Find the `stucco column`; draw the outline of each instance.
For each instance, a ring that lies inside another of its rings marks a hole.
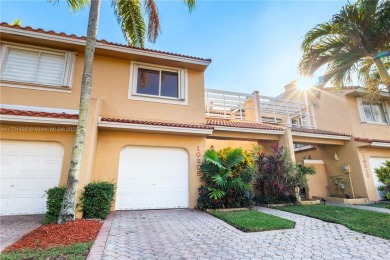
[[[90,182],[91,178],[94,168],[95,157],[97,145],[98,133],[98,128],[97,126],[100,114],[101,108],[101,100],[94,98],[90,99],[90,105],[88,113],[86,137],[85,140],[85,146],[80,173],[78,189],[77,200],[80,198],[81,193],[86,185]],[[82,218],[82,213],[77,211],[76,216],[78,218]]]
[[[285,134],[280,137],[279,142],[280,145],[285,147],[288,148],[289,151],[291,156],[292,161],[295,162],[295,155],[294,151],[293,140],[290,128],[285,128]]]

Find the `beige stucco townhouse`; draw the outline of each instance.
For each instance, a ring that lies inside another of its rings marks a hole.
[[[343,126],[346,119],[335,119],[337,123],[321,123],[320,117],[328,118],[325,110],[316,110],[295,97],[288,98],[284,95],[276,98],[260,96],[258,92],[242,93],[204,89],[204,72],[212,60],[183,55],[125,46],[100,40],[97,44],[93,74],[93,83],[86,138],[86,145],[80,177],[79,189],[91,181],[108,180],[117,183],[117,190],[112,210],[129,210],[171,208],[196,208],[197,190],[200,185],[199,169],[204,151],[212,146],[217,149],[227,146],[251,149],[253,145],[261,145],[266,153],[276,141],[298,153],[292,152],[292,158],[301,160],[307,152],[301,150],[310,146],[311,160],[305,160],[305,164],[314,164],[320,174],[310,181],[311,196],[326,196],[332,194],[329,176],[339,172],[344,164],[350,164],[355,192],[355,196],[378,200],[370,162],[371,158],[389,158],[389,120],[372,130],[366,122],[359,133],[351,123],[349,128]],[[36,214],[46,212],[44,191],[51,187],[65,184],[69,167],[71,151],[77,120],[85,38],[72,35],[28,27],[11,26],[3,22],[0,26],[0,102],[1,196],[0,215],[25,214]],[[358,94],[345,95],[346,100],[355,99]],[[335,152],[340,157],[339,161],[333,160]]]

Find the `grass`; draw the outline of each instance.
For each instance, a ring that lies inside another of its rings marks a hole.
[[[390,203],[383,202],[379,202],[378,203],[362,204],[359,206],[377,207],[375,208],[388,208],[388,207],[390,204]]]
[[[0,260],[15,260],[20,259],[39,260],[56,259],[79,260],[85,260],[91,247],[93,242],[89,242],[87,243],[82,243],[76,244],[69,246],[60,247],[56,247],[48,249],[27,249],[19,250],[4,252],[0,254]]]
[[[311,217],[319,219],[328,222],[341,224],[352,230],[362,233],[386,239],[390,239],[390,215],[385,213],[371,211],[345,207],[326,205],[302,205],[300,206],[290,206],[278,207],[277,209]]]
[[[209,213],[216,217],[235,227],[236,228],[245,232],[254,232],[271,230],[284,229],[291,229],[295,227],[295,222],[278,217],[253,210],[246,210],[242,211],[238,211],[224,212],[214,211]]]

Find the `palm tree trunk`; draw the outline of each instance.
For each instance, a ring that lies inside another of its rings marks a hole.
[[[74,142],[71,159],[65,194],[64,195],[59,217],[57,221],[60,224],[75,220],[76,200],[76,196],[83,153],[84,149],[87,122],[87,118],[90,102],[90,96],[92,85],[92,79],[93,63],[95,48],[100,5],[100,0],[92,0],[91,3],[89,15],[87,36],[85,52],[84,67],[81,89],[79,112],[79,118]]]
[[[390,93],[390,77],[389,73],[385,67],[384,64],[380,58],[376,58],[378,59],[374,59],[374,62],[378,70],[380,76],[384,84],[387,88]]]

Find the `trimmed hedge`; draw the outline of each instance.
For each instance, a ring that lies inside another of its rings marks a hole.
[[[65,187],[55,187],[47,190],[45,192],[47,196],[47,201],[46,203],[47,211],[45,214],[45,218],[44,222],[47,223],[56,223],[60,212],[64,194],[65,190]]]
[[[92,182],[85,186],[84,190],[80,199],[82,211],[83,211],[83,218],[90,219],[105,219],[109,213],[111,205],[114,200],[114,196],[116,185],[111,182],[103,181],[105,182]]]

